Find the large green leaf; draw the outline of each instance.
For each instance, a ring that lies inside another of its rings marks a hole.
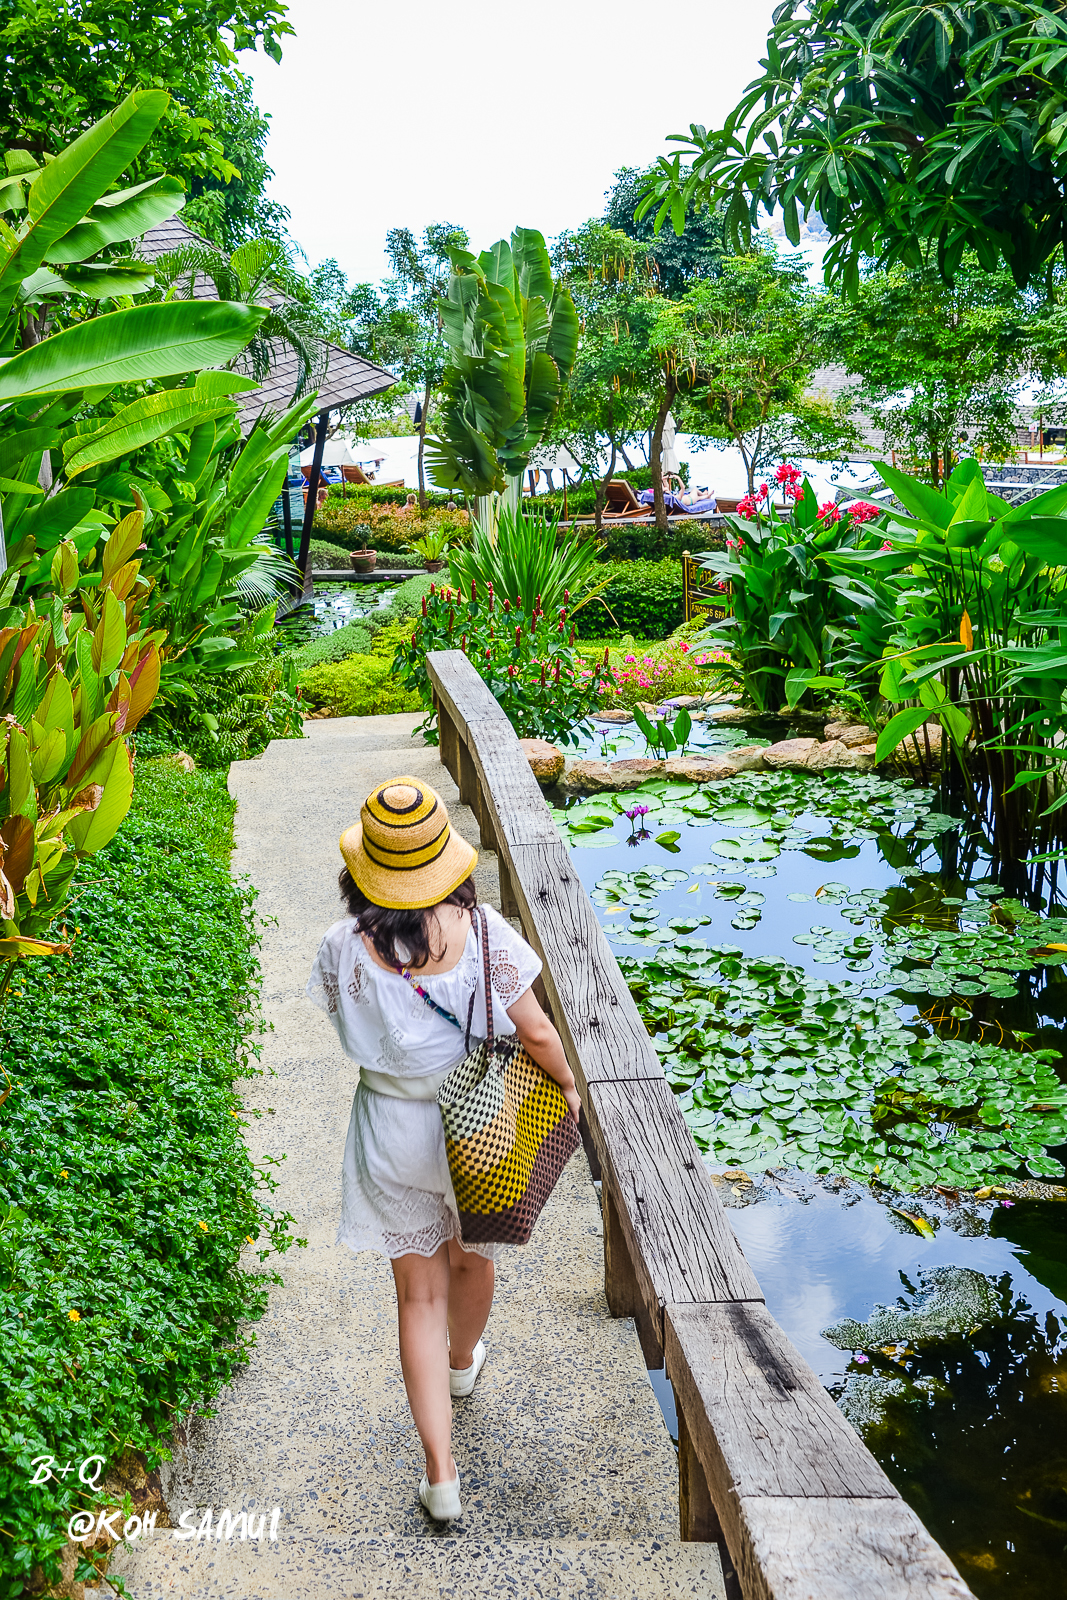
[[[0,311],[6,311],[14,302],[21,282],[41,265],[47,250],[79,221],[130,165],[147,142],[166,109],[170,98],[163,90],[135,90],[121,105],[90,128],[41,170],[28,192],[29,225],[23,233],[0,254]]]
[[[1036,516],[1024,521],[1018,521],[1011,527],[1011,539],[1024,551],[1051,566],[1067,566],[1067,517]]]
[[[19,292],[20,301],[34,303],[58,293],[76,292],[95,300],[100,300],[143,293],[154,285],[154,270],[150,262],[130,262],[91,263],[60,268],[42,267],[23,282]]]
[[[884,760],[904,739],[914,732],[931,717],[931,710],[924,706],[905,709],[893,716],[879,735],[876,747],[875,760],[877,764]]]
[[[267,308],[211,301],[186,301],[138,306],[88,320],[39,343],[0,366],[0,401],[158,378],[225,363],[244,348],[267,313]]]
[[[139,237],[180,210],[185,205],[185,192],[179,180],[165,175],[119,193],[106,195],[96,202],[87,216],[67,232],[46,251],[44,259],[51,264],[82,262],[109,245]]]
[[[551,328],[546,350],[556,363],[564,377],[570,372],[576,357],[580,331],[580,322],[569,291],[562,283],[554,289],[549,307]]]
[[[163,391],[140,398],[124,408],[93,433],[79,435],[67,441],[64,450],[65,471],[69,479],[102,462],[117,459],[175,432],[183,431],[234,412],[234,403],[224,397],[212,404],[199,399],[194,388]]]
[[[538,295],[548,303],[553,292],[551,263],[543,235],[536,230],[516,227],[511,236],[511,251],[520,294],[527,299]]]
[[[898,500],[915,516],[942,530],[947,529],[952,519],[953,509],[948,500],[931,486],[916,479],[883,462],[876,462],[875,466],[887,487],[892,489]]]
[[[105,779],[98,771],[96,781],[103,781],[103,792],[95,809],[78,814],[67,826],[66,838],[80,856],[88,855],[96,852],[109,842],[126,816],[131,803],[133,787],[133,759],[121,739],[115,739],[112,746],[113,754]]]

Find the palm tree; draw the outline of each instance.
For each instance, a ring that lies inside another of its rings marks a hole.
[[[329,354],[317,311],[301,298],[302,281],[281,246],[272,241],[252,240],[228,255],[208,244],[187,245],[159,256],[154,263],[155,288],[165,298],[201,298],[204,279],[208,280],[219,300],[268,306],[268,314],[238,360],[241,369],[261,383],[277,362],[280,347],[287,347],[298,356],[298,372],[292,400],[319,383],[325,374]]]

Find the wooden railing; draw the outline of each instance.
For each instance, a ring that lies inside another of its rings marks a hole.
[[[498,855],[502,912],[520,920],[525,937],[544,961],[543,992],[574,1072],[588,1123],[594,1174],[602,1179],[606,1296],[612,1315],[634,1317],[648,1367],[665,1366],[674,1391],[679,1422],[680,1519],[682,1539],[719,1541],[731,1600],[965,1600],[969,1590],[769,1313],[671,1090],[650,1039],[520,745],[503,712],[461,651],[430,653],[428,663],[439,720],[441,758],[479,821],[482,843]]]

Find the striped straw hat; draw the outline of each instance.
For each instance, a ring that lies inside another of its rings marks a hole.
[[[359,889],[375,905],[393,909],[413,909],[433,906],[445,900],[471,873],[478,859],[478,851],[452,830],[444,803],[434,788],[407,774],[388,781],[369,794],[361,809],[361,820],[347,829],[340,839],[340,850],[351,875]]]

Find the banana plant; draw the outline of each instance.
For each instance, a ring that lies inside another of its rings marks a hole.
[[[897,622],[878,665],[881,695],[894,710],[876,742],[879,761],[932,722],[941,724],[941,765],[962,780],[960,791],[978,826],[987,831],[991,849],[1014,862],[1036,848],[1046,854],[1062,851],[1067,802],[1067,765],[1063,758],[1067,716],[1067,486],[1060,486],[1014,507],[988,489],[977,461],[965,460],[950,475],[943,494],[883,463],[877,469],[903,509],[890,515],[881,550],[837,552],[837,570],[861,568],[889,592]]]
[[[522,478],[531,454],[544,437],[558,409],[562,390],[578,351],[579,322],[568,288],[554,278],[543,236],[534,230],[520,228],[477,257],[463,249],[451,248],[452,271],[447,294],[440,305],[444,336],[450,351],[437,433],[429,441],[429,460],[434,481],[442,487],[460,489],[477,501],[476,519],[495,535],[495,510],[501,494],[512,508],[519,506]]]
[[[94,585],[84,584],[76,545],[68,539],[56,547],[51,566],[53,597],[44,612],[10,605],[17,577],[9,572],[0,589],[0,885],[0,995],[7,989],[17,959],[69,950],[69,940],[46,936],[62,911],[77,862],[108,844],[128,811],[133,789],[133,763],[125,741],[153,703],[160,682],[162,633],[143,626],[153,586],[139,560],[144,518],[134,511],[109,530]]]
[[[316,409],[314,396],[296,402],[281,417],[261,416],[243,443],[235,418],[228,414],[198,423],[167,468],[157,472],[151,486],[161,511],[148,521],[145,569],[156,581],[151,613],[153,625],[166,630],[161,697],[164,703],[194,700],[196,675],[238,671],[257,659],[238,649],[233,636],[249,612],[269,603],[293,573],[292,562],[261,542],[262,528],[286,478],[290,442]]]
[[[86,295],[95,301],[142,292],[152,284],[151,266],[133,261],[90,261],[105,248],[131,240],[172,215],[185,203],[182,185],[175,179],[164,175],[131,188],[108,192],[144,147],[167,108],[169,96],[161,90],[137,90],[58,155],[39,163],[24,150],[7,151],[0,183],[0,211],[14,221],[0,220],[0,355],[14,355],[21,334],[27,327],[36,338],[35,306],[58,295]]]
[[[255,385],[232,374],[206,373],[189,382],[186,375],[228,363],[247,346],[270,308],[212,302],[124,305],[103,315],[86,315],[93,303],[141,292],[152,284],[150,268],[90,258],[173,214],[183,202],[178,184],[166,176],[130,189],[108,192],[147,141],[169,102],[161,91],[137,91],[60,154],[38,166],[22,151],[7,152],[0,192],[0,236],[0,568],[40,569],[43,558],[90,516],[98,503],[91,468],[224,413],[234,392]],[[78,321],[48,333],[41,311],[43,302],[77,296]],[[162,391],[131,394],[115,415],[105,415],[110,391],[128,385],[163,385]],[[64,471],[53,474],[57,457]]]

